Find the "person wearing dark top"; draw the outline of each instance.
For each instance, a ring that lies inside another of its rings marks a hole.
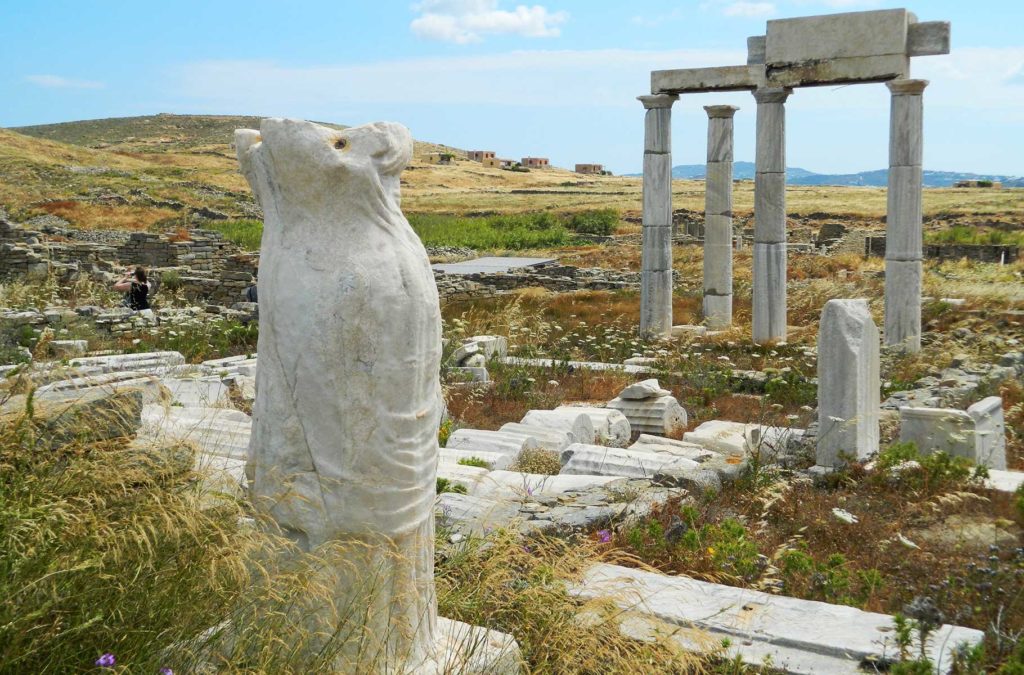
[[[145,271],[143,267],[137,266],[133,272],[128,268],[124,276],[114,284],[113,290],[125,293],[124,300],[124,305],[135,311],[145,310],[150,308],[148,297],[149,288]]]

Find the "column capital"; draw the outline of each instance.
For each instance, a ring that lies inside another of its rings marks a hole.
[[[792,88],[783,87],[781,88],[759,88],[752,91],[753,96],[758,104],[771,103],[784,103],[793,92]]]
[[[678,95],[670,94],[653,94],[637,96],[637,100],[641,102],[645,109],[652,109],[671,108],[674,102],[678,100]]]
[[[704,109],[707,113],[709,118],[733,118],[735,112],[739,109],[737,106],[727,105],[714,105],[710,106],[704,106]]]
[[[917,79],[898,79],[889,81],[885,83],[893,96],[910,95],[921,95],[923,91],[929,84],[929,80]]]

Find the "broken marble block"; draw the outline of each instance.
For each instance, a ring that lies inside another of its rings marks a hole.
[[[531,437],[536,440],[540,448],[557,453],[576,441],[572,433],[559,430],[516,423],[508,423],[499,428],[501,432],[515,435]]]
[[[595,426],[590,417],[575,408],[570,409],[542,410],[529,410],[519,423],[526,426],[558,430],[572,435],[574,442],[583,442],[592,443],[597,441],[597,434]]]
[[[965,457],[980,466],[1001,470],[1006,469],[1006,451],[1005,428],[1001,397],[992,396],[972,405],[965,411],[953,409],[900,407],[900,442],[914,442],[922,453],[927,454],[941,451],[953,456]]]
[[[869,664],[881,664],[898,658],[892,616],[864,611],[851,607],[804,600],[650,571],[599,563],[588,568],[570,592],[583,601],[608,600],[624,612],[620,630],[634,639],[651,640],[653,636],[663,636],[685,651],[711,652],[731,660],[737,658],[758,668],[768,662],[783,672],[798,675],[855,675],[876,670]],[[984,639],[983,631],[946,624],[936,627],[925,643],[925,651],[935,665],[930,672],[948,673],[960,645],[977,645]]]
[[[560,475],[595,475],[653,479],[657,473],[668,467],[683,470],[697,470],[701,465],[693,460],[665,453],[659,453],[584,444],[572,444],[562,452],[563,467]]]
[[[708,459],[717,454],[694,443],[661,437],[642,433],[628,449],[656,453],[666,453],[700,462]]]
[[[589,417],[594,426],[597,444],[615,447],[625,447],[630,441],[632,430],[628,419],[619,411],[614,409],[583,406],[559,406],[555,411],[567,411],[583,414]]]
[[[54,340],[48,343],[48,347],[53,355],[59,358],[81,356],[85,354],[88,348],[88,342],[85,340]]]
[[[642,400],[670,395],[670,391],[661,388],[657,379],[651,378],[628,386],[620,393],[618,398],[629,400]]]
[[[471,429],[458,429],[449,436],[446,448],[470,451],[475,453],[482,452],[499,454],[508,458],[510,462],[515,460],[523,450],[536,450],[541,446],[533,437],[497,431],[490,431]]]
[[[747,425],[743,423],[719,420],[710,420],[703,423],[691,431],[684,434],[683,441],[695,444],[708,450],[730,456],[745,456],[749,448],[747,441]]]
[[[674,396],[666,395],[644,399],[626,399],[621,396],[608,402],[607,407],[621,412],[629,422],[631,430],[660,435],[669,435],[679,433],[685,430],[688,422],[687,413]]]
[[[880,380],[879,335],[865,299],[835,299],[827,302],[821,316],[818,344],[818,426],[816,465],[830,469],[843,463],[845,457],[860,460],[878,452],[879,444]]]

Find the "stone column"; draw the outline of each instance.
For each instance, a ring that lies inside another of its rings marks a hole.
[[[785,174],[785,113],[784,104],[792,90],[788,88],[762,88],[752,92],[757,102],[756,125],[756,154],[753,267],[753,312],[752,330],[754,342],[760,344],[773,341],[785,341],[787,328],[786,295],[787,258],[786,251]]]
[[[891,95],[890,132],[885,263],[885,313],[884,332],[886,344],[900,346],[907,352],[920,351],[922,264],[922,163],[923,111],[922,92],[928,84],[927,80],[904,79],[887,82]]]
[[[732,324],[732,201],[733,147],[733,117],[738,107],[728,105],[704,106],[709,118],[708,129],[706,178],[703,277],[703,314],[707,326],[714,330],[726,328]]]
[[[859,461],[878,451],[879,445],[880,376],[878,331],[872,319],[866,299],[836,299],[827,302],[821,316],[818,345],[818,428],[816,464],[821,467],[832,468],[842,465],[844,456]]]
[[[672,202],[671,149],[671,107],[679,96],[660,94],[637,97],[646,109],[644,157],[643,169],[642,260],[640,334],[656,337],[670,336],[672,324]]]

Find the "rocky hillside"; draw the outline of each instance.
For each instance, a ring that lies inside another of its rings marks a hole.
[[[231,141],[235,128],[258,128],[261,118],[245,116],[162,115],[94,120],[0,130],[0,206],[17,222],[58,217],[77,228],[156,230],[189,226],[201,221],[259,217],[260,213],[243,178],[239,175]],[[435,151],[462,152],[449,146],[416,141],[414,160],[403,177],[404,206],[415,210],[461,212],[471,205],[493,211],[509,210],[508,195],[517,195],[511,210],[535,209],[535,201],[522,195],[550,194],[551,200],[569,206],[569,200],[557,196],[577,194],[578,188],[620,182],[628,183],[628,189],[613,192],[639,202],[639,181],[602,177],[584,181],[574,173],[558,169],[520,173],[491,169],[462,159],[449,166],[429,165],[425,157]]]

